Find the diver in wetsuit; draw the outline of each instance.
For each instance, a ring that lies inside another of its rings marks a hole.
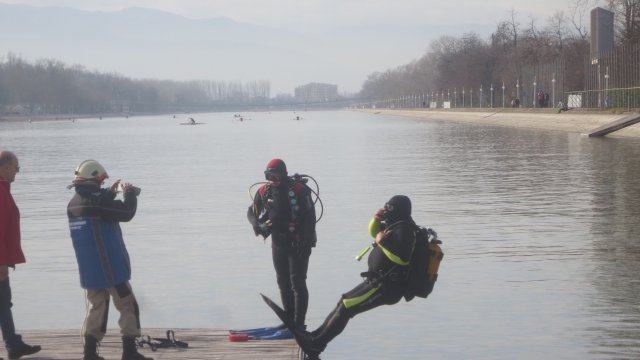
[[[287,176],[287,169],[285,163],[280,159],[273,159],[268,164],[264,173],[267,183],[258,189],[254,197],[254,202],[249,208],[247,214],[248,219],[252,225],[256,236],[261,235],[265,238],[271,234],[272,240],[272,256],[278,285],[284,309],[290,317],[300,328],[304,328],[309,296],[306,282],[308,266],[312,248],[316,245],[317,238],[315,229],[316,219],[315,209],[310,190],[304,183]]]
[[[323,324],[311,333],[305,332],[302,339],[297,339],[302,348],[306,350],[308,358],[314,359],[324,350],[328,343],[342,332],[351,318],[356,315],[382,305],[391,305],[397,303],[405,294],[409,265],[415,245],[415,229],[416,225],[411,216],[411,203],[408,197],[401,195],[395,195],[382,208],[377,210],[369,226],[369,232],[375,239],[374,246],[368,258],[368,271],[361,274],[364,278],[363,282],[342,296],[336,307],[326,318]]]

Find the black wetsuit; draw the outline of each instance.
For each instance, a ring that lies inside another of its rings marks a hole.
[[[272,239],[272,256],[278,284],[284,309],[298,326],[304,326],[308,305],[309,296],[306,281],[308,267],[311,249],[316,243],[315,223],[316,219],[314,206],[308,187],[287,177],[278,188],[267,184],[263,186],[256,192],[253,205],[249,207],[247,216],[254,228],[256,235],[261,234],[266,237],[270,232]],[[259,227],[269,219],[271,226],[264,230]]]
[[[368,258],[368,271],[362,274],[365,280],[350,291],[343,294],[335,309],[328,315],[321,326],[309,334],[305,341],[305,350],[313,349],[312,353],[318,354],[323,351],[327,344],[344,330],[350,319],[356,315],[382,305],[391,305],[396,303],[405,295],[409,265],[414,249],[416,241],[415,230],[416,226],[410,215],[411,209],[409,199],[403,196],[398,196],[391,199],[396,202],[397,213],[403,214],[387,220],[391,225],[382,225],[380,230],[385,231],[383,237],[371,252]]]
[[[411,220],[394,223],[377,246],[373,248],[368,258],[368,272],[361,274],[366,277],[363,282],[347,293],[343,294],[341,301],[345,307],[349,318],[381,305],[391,305],[396,303],[404,296],[409,262],[415,245],[415,223]]]

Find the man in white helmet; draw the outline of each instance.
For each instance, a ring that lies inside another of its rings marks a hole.
[[[85,290],[90,307],[85,319],[84,344],[84,360],[104,360],[97,352],[97,343],[102,340],[106,332],[109,304],[111,298],[120,315],[119,325],[121,329],[123,348],[122,360],[152,360],[137,352],[135,338],[141,336],[139,313],[139,308],[130,285],[131,271],[128,252],[124,244],[119,223],[130,221],[136,213],[139,189],[126,182],[115,181],[109,188],[100,188],[105,179],[109,177],[104,167],[94,160],[86,160],[79,165],[75,172],[75,177],[71,186],[75,188],[75,194],[68,205],[67,211],[73,244],[79,268],[81,285]],[[124,194],[124,201],[116,199],[117,190],[120,185]]]

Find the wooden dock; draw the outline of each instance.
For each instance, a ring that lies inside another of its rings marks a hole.
[[[599,127],[592,131],[587,135],[590,137],[599,137],[604,136],[610,133],[640,122],[640,113],[634,113],[629,115],[605,125]]]
[[[171,359],[178,360],[208,360],[213,359],[236,360],[266,359],[271,360],[301,360],[301,352],[294,340],[251,340],[243,342],[232,342],[228,340],[228,334],[227,330],[211,329],[174,329],[175,339],[188,343],[188,348],[161,348],[153,352],[147,344],[137,350],[147,357],[151,357],[155,360]],[[42,349],[39,353],[21,358],[27,360],[82,360],[83,350],[82,336],[79,329],[72,330],[19,331],[27,343],[34,345],[41,345]],[[107,360],[120,360],[122,353],[121,337],[118,329],[109,329],[106,336],[100,344],[98,353]],[[166,338],[166,329],[143,329],[143,335],[148,335],[152,338]],[[7,359],[5,355],[0,353],[0,357]]]

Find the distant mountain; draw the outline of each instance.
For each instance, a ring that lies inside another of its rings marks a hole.
[[[159,11],[139,8],[130,8],[115,12],[82,11],[60,7],[40,7],[0,4],[0,57],[12,52],[30,61],[45,58],[59,60],[69,65],[80,64],[90,70],[118,73],[129,77],[180,80],[209,80],[238,81],[269,80],[272,85],[272,95],[281,92],[292,93],[295,87],[310,82],[336,83],[341,91],[357,91],[370,73],[405,64],[422,55],[428,44],[427,36],[414,29],[392,28],[352,28],[314,36],[288,31],[239,23],[227,18],[216,18],[197,20]]]

